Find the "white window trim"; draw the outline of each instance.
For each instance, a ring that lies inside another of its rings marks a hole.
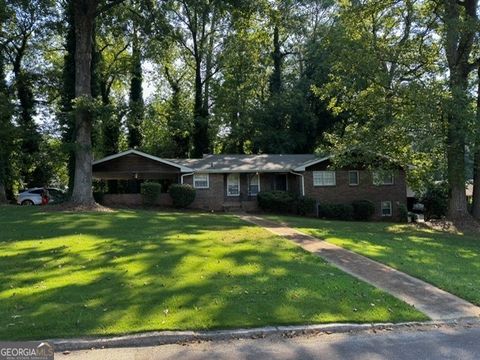
[[[207,173],[198,173],[193,175],[193,187],[197,189],[209,189],[209,174]],[[206,176],[207,184],[206,186],[196,186],[196,177],[198,176]]]
[[[251,196],[257,196],[258,194],[261,190],[261,184],[260,177],[260,173],[255,173],[257,174],[253,174],[253,176],[249,177],[248,180],[248,195]],[[252,194],[250,193],[250,189],[251,179],[255,176],[259,177],[258,178],[258,190],[257,194]]]
[[[348,171],[348,180],[349,186],[358,186],[360,182],[360,174],[358,170],[352,170]],[[351,183],[350,178],[350,173],[356,173],[357,175],[357,183]]]
[[[239,197],[240,195],[240,175],[237,173],[232,173],[227,175],[227,196],[232,197]],[[229,190],[229,186],[232,185],[238,185],[238,193],[234,194],[231,194]],[[237,184],[234,184],[230,182],[232,176],[236,176],[237,180]]]
[[[336,186],[336,171],[332,170],[324,170],[322,171],[313,171],[312,174],[312,179],[314,187],[327,187]],[[315,184],[315,174],[318,173],[328,173],[333,173],[333,184]]]
[[[391,182],[376,182],[377,174],[379,174],[380,173],[375,171],[373,172],[372,173],[372,180],[374,185],[378,186],[382,186],[395,185],[395,174],[392,170],[391,175]]]
[[[392,217],[393,215],[393,205],[392,201],[381,201],[380,207],[381,211],[381,216],[384,217]],[[384,210],[383,205],[384,203],[388,203],[390,204],[389,208],[390,212],[389,214],[384,214],[383,211]]]

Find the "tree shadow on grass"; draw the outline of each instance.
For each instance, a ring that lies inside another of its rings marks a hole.
[[[467,300],[480,305],[480,289],[477,285],[477,280],[480,275],[480,242],[472,236],[451,234],[420,228],[405,224],[348,222],[288,217],[282,217],[281,220],[302,231],[383,263],[426,281],[455,294]]]

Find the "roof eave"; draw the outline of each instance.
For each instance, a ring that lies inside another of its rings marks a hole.
[[[188,167],[183,166],[167,160],[148,154],[142,152],[134,149],[131,149],[126,151],[111,155],[98,160],[93,162],[92,166],[124,156],[128,155],[133,154],[147,158],[158,162],[178,168],[182,172],[193,172],[194,170]]]

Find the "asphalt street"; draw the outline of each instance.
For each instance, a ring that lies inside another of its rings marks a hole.
[[[54,359],[71,360],[83,359],[102,360],[137,360],[180,359],[190,360],[207,359],[211,360],[220,359],[283,359],[297,359],[306,360],[310,359],[341,360],[349,359],[360,360],[428,360],[452,359],[473,360],[480,359],[480,327],[450,327],[446,326],[435,329],[424,330],[420,329],[393,331],[384,330],[377,332],[367,331],[351,334],[324,334],[295,336],[291,337],[279,336],[256,339],[248,339],[208,342],[202,342],[190,344],[177,344],[138,348],[121,348],[78,351],[65,354],[56,354]]]

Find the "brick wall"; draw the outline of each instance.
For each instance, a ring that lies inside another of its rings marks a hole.
[[[318,201],[325,203],[334,203],[341,204],[350,203],[355,200],[368,200],[374,203],[376,209],[374,218],[378,220],[399,220],[399,210],[398,208],[400,204],[407,205],[406,184],[405,173],[402,169],[395,170],[394,185],[383,185],[377,186],[373,184],[372,172],[365,170],[359,170],[359,186],[349,186],[348,169],[336,170],[336,186],[313,186],[313,169],[309,169],[305,174],[305,195],[314,198]],[[392,217],[381,217],[381,201],[392,201]],[[314,170],[316,171],[325,169],[319,168]]]
[[[192,208],[219,211],[223,210],[224,196],[225,191],[224,186],[224,174],[209,174],[209,189],[196,189],[196,197],[194,201],[190,206]],[[184,176],[184,184],[188,184],[193,186],[193,176]]]

